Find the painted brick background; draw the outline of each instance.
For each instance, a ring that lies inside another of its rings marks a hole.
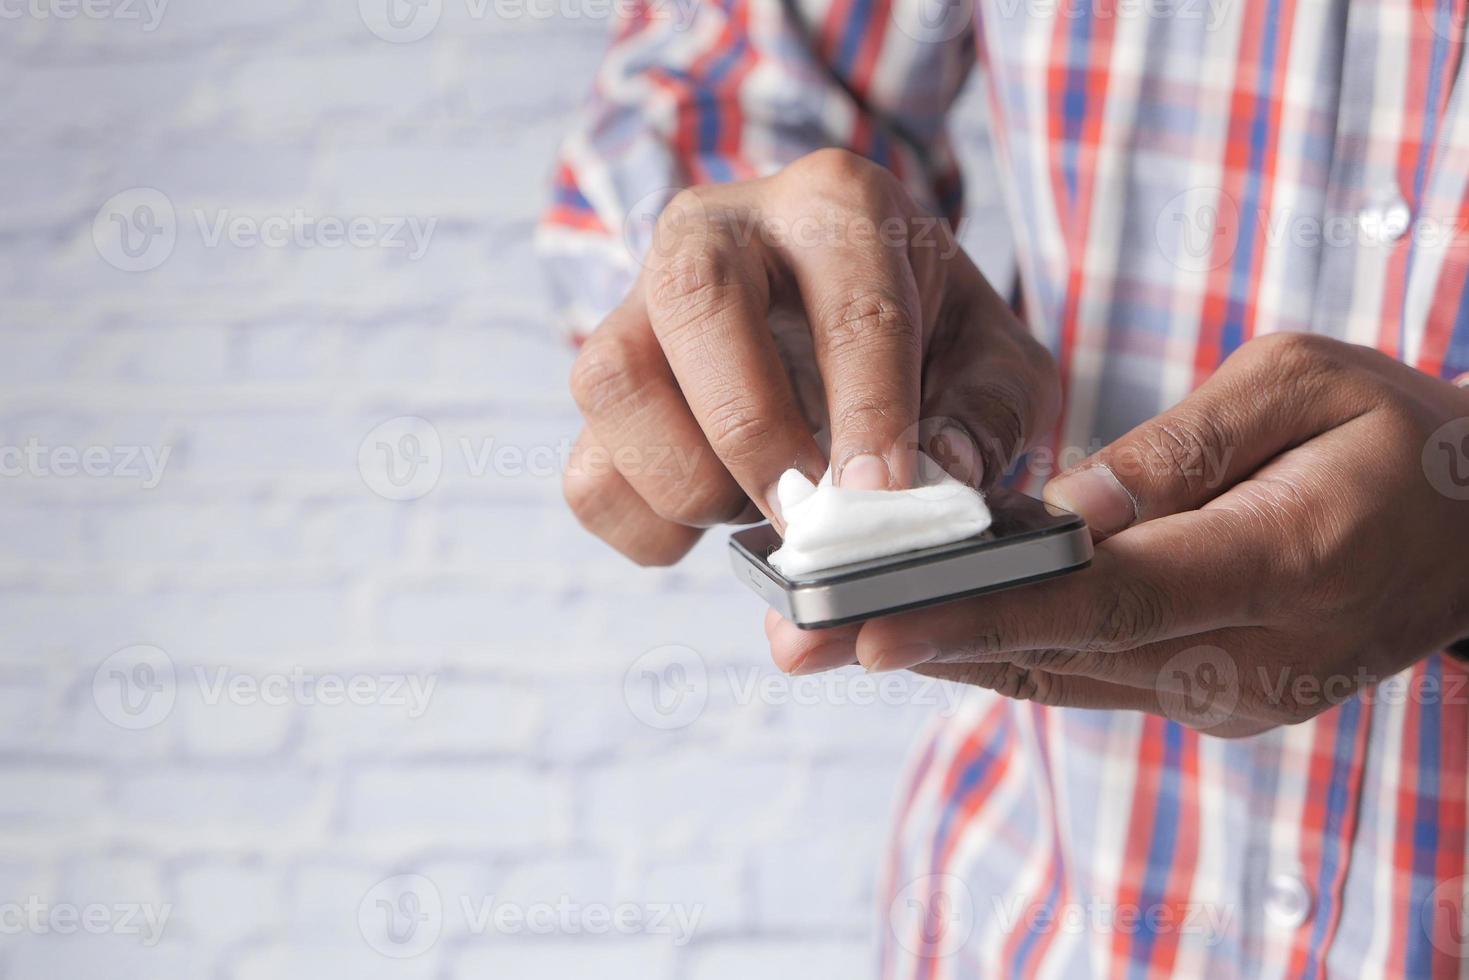
[[[386,20],[388,0],[0,0],[0,510],[0,978],[581,977],[809,978],[866,976],[880,918],[871,889],[900,763],[917,725],[951,707],[957,691],[898,677],[877,686],[858,671],[786,680],[769,665],[758,602],[730,579],[718,532],[675,570],[639,571],[580,531],[559,500],[559,470],[576,423],[564,387],[570,357],[550,323],[529,241],[554,147],[585,91],[605,40],[607,3],[391,2],[408,20]],[[1004,254],[988,180],[975,182],[985,255]],[[982,146],[976,99],[967,99],[963,127],[973,148]]]

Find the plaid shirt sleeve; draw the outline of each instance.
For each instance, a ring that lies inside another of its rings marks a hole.
[[[716,0],[689,5],[685,0],[643,0],[620,22],[580,121],[563,143],[554,173],[553,199],[536,238],[560,319],[583,336],[626,294],[638,271],[657,213],[679,189],[696,184],[742,180],[763,176],[816,149],[841,146],[881,163],[898,175],[925,207],[955,217],[963,194],[946,130],[947,113],[973,65],[975,48],[972,24],[928,24],[900,0]]]

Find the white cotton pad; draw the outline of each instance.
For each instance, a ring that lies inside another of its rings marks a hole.
[[[993,520],[981,493],[952,477],[926,455],[919,454],[917,487],[895,491],[852,490],[833,486],[830,469],[814,487],[797,469],[784,472],[777,486],[777,495],[787,528],[781,547],[769,556],[769,563],[787,577],[954,542],[983,532]]]

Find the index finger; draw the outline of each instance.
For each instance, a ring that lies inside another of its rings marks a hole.
[[[923,301],[913,259],[912,221],[916,213],[900,182],[882,166],[845,151],[822,151],[792,166],[772,182],[770,193],[781,213],[795,216],[792,232],[775,246],[791,274],[807,314],[831,424],[833,481],[839,486],[870,491],[913,486],[925,338]]]
[[[835,484],[853,489],[880,490],[912,486],[915,464],[911,450],[919,413],[923,351],[923,329],[917,283],[904,250],[879,245],[875,248],[844,247],[787,252],[808,315],[831,421],[832,437],[831,460]]]
[[[796,468],[815,481],[826,464],[800,408],[768,323],[770,288],[764,247],[756,240],[742,241],[730,225],[741,218],[738,212],[711,213],[694,192],[683,192],[668,207],[696,210],[692,218],[685,212],[674,222],[685,226],[702,221],[693,235],[685,232],[677,246],[651,258],[646,284],[649,319],[689,406],[714,451],[744,491],[768,517],[780,524],[776,485],[785,469]]]

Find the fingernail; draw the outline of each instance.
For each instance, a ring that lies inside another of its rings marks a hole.
[[[1095,532],[1105,535],[1114,534],[1131,525],[1137,519],[1137,506],[1131,494],[1124,488],[1111,469],[1104,464],[1097,464],[1060,476],[1046,485],[1043,494],[1044,498],[1055,505],[1079,514]]]
[[[856,661],[855,642],[849,640],[831,642],[814,648],[791,666],[787,673],[791,675],[806,675],[834,669],[852,664]]]
[[[874,454],[862,454],[850,458],[843,467],[840,476],[839,485],[845,489],[866,490],[885,490],[889,488],[890,474],[888,465],[884,459]]]
[[[945,425],[930,443],[931,457],[951,475],[960,480],[975,486],[979,485],[983,476],[983,463],[973,439],[965,431],[954,425]]]
[[[771,515],[771,520],[777,529],[783,529],[784,525],[783,515],[778,492],[779,482],[769,487],[763,496],[767,512]]]
[[[927,642],[918,642],[879,652],[865,667],[868,673],[885,672],[911,668],[933,660],[938,656],[939,651],[937,647]]]

